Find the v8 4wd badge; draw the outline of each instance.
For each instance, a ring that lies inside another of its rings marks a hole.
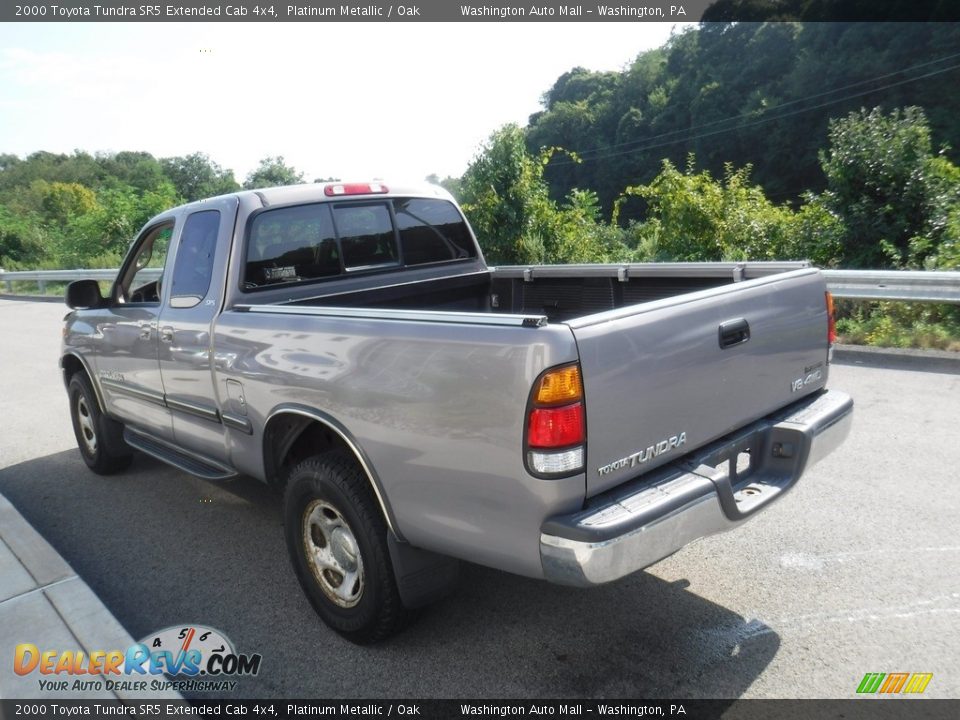
[[[814,383],[822,379],[822,371],[818,369],[807,374],[806,376],[798,378],[792,381],[791,386],[791,392],[796,392],[802,389],[809,384]]]

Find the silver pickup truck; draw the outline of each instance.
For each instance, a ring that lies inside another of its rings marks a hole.
[[[177,207],[152,219],[133,242],[107,298],[93,280],[69,285],[61,364],[80,453],[93,472],[124,470],[136,449],[210,481],[245,473],[283,491],[285,532],[294,570],[317,612],[332,628],[356,642],[376,642],[400,628],[409,610],[442,595],[455,580],[459,559],[562,584],[586,586],[610,582],[655,563],[696,539],[738,526],[788,490],[806,469],[841,443],[850,428],[852,400],[826,388],[833,337],[832,301],[819,270],[801,262],[572,266],[488,267],[456,202],[440,188],[331,183],[242,192]]]

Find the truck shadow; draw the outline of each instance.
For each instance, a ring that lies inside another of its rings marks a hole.
[[[449,598],[421,612],[415,624],[397,637],[376,647],[355,647],[327,629],[314,614],[288,565],[278,496],[250,477],[214,484],[199,480],[140,455],[129,471],[105,479],[91,474],[74,449],[0,469],[0,490],[74,568],[136,639],[173,624],[200,623],[222,630],[241,652],[263,655],[260,675],[241,679],[233,697],[274,698],[390,697],[433,698],[555,698],[559,697],[738,698],[772,661],[781,643],[775,631],[688,591],[685,581],[669,583],[646,571],[590,591],[563,588],[463,563],[458,588]]]

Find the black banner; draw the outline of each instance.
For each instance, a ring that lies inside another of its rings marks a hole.
[[[887,2],[872,0],[661,0],[616,0],[609,2],[572,3],[549,0],[477,2],[473,0],[410,0],[406,2],[336,2],[332,0],[297,0],[282,3],[269,0],[191,1],[142,3],[137,0],[65,0],[58,2],[2,3],[0,21],[9,22],[340,22],[452,22],[671,22],[792,20],[815,21],[960,21],[960,3],[937,0],[894,0]]]
[[[780,718],[804,718],[858,720],[898,720],[909,717],[936,720],[952,720],[960,715],[960,700],[893,699],[861,698],[848,700],[532,700],[290,700],[133,701],[0,700],[0,718],[7,720],[18,718],[118,717],[291,718],[342,720],[361,718],[419,718],[427,720],[494,719],[519,717],[550,718],[682,718],[686,720],[766,720]]]

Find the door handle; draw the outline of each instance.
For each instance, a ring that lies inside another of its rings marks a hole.
[[[149,340],[151,336],[152,329],[157,326],[153,323],[142,321],[139,324],[140,331],[139,336],[141,340]]]
[[[719,345],[721,349],[726,349],[749,341],[750,337],[750,327],[745,317],[727,321],[721,324],[718,329],[718,333]]]
[[[165,342],[172,343],[174,338],[174,330],[172,326],[165,326],[160,329],[160,339]]]

